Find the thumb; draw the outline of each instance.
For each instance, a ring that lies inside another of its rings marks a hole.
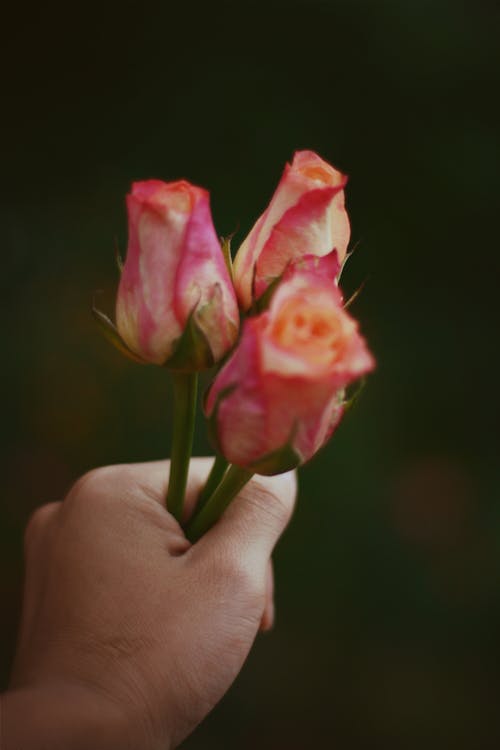
[[[238,494],[217,522],[195,545],[205,552],[211,549],[215,555],[223,548],[228,552],[230,547],[239,555],[249,555],[252,560],[258,558],[266,564],[279,538],[290,520],[294,507],[297,490],[296,471],[270,477],[259,476],[252,479]]]

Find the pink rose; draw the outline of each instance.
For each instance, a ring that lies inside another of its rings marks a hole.
[[[339,270],[338,255],[334,252],[323,258],[307,256],[289,266],[273,296],[268,310],[260,315],[246,320],[240,342],[231,357],[218,374],[208,394],[205,405],[219,449],[229,462],[259,473],[277,473],[307,460],[325,443],[340,420],[344,409],[344,388],[353,381],[373,369],[375,362],[358,330],[358,324],[343,308],[342,297],[335,280]]]
[[[134,183],[127,200],[129,227],[129,244],[118,292],[116,308],[117,330],[128,348],[142,359],[152,363],[166,364],[174,369],[202,369],[221,359],[236,341],[239,323],[239,315],[235,294],[213,224],[207,191],[184,181],[167,183],[155,180]]]
[[[312,151],[300,151],[295,154],[291,165],[287,164],[280,182],[267,209],[259,218],[239,249],[234,262],[234,279],[239,302],[243,310],[247,310],[255,299],[259,298],[274,279],[281,275],[290,261],[311,254],[322,258],[336,248],[340,262],[344,260],[350,236],[350,225],[344,205],[344,188],[347,178]]]

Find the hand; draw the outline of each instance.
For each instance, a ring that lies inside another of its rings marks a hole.
[[[26,532],[26,582],[18,651],[10,690],[2,697],[4,750],[24,749],[105,750],[150,750],[177,746],[216,704],[237,676],[259,629],[272,623],[272,592],[271,553],[292,512],[295,494],[295,475],[252,479],[217,523],[195,546],[189,544],[176,520],[163,508],[168,478],[168,462],[104,467],[87,474],[74,485],[64,502],[43,506],[34,514]],[[192,463],[187,496],[187,512],[192,512],[197,494],[210,468],[210,459],[195,459]]]

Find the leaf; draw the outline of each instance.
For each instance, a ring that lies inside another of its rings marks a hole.
[[[145,360],[131,350],[122,339],[116,327],[108,317],[94,306],[92,308],[92,314],[105,338],[119,351],[130,359],[141,364],[148,364]]]

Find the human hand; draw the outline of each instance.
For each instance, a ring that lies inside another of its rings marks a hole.
[[[176,520],[162,507],[168,479],[168,462],[153,463],[115,466],[94,470],[76,482],[63,503],[45,505],[34,514],[26,533],[26,576],[23,612],[18,649],[10,690],[2,697],[4,750],[33,749],[153,750],[176,747],[218,702],[238,673],[260,627],[269,628],[273,618],[271,552],[290,518],[295,498],[295,475],[252,479],[212,529],[194,545],[189,544]],[[195,459],[191,463],[186,509],[189,515],[210,467],[210,459]]]

